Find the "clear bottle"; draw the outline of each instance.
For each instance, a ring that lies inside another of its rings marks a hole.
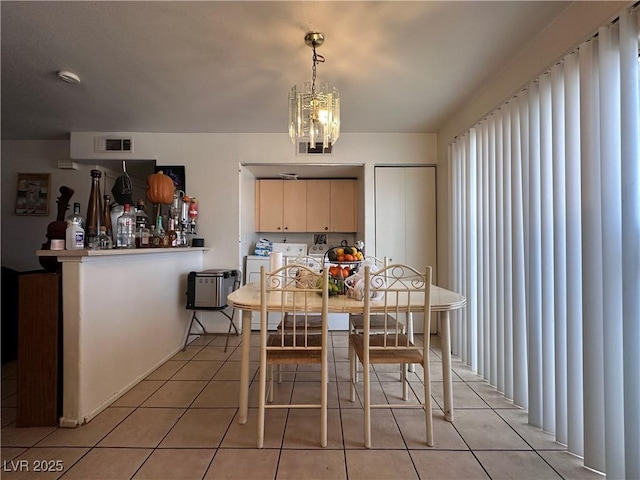
[[[136,238],[135,242],[136,244],[136,248],[150,248],[150,234],[148,217],[145,211],[145,207],[143,199],[139,199],[137,203],[135,215],[136,215]]]
[[[111,238],[113,238],[113,232],[111,214],[111,197],[108,195],[104,195],[103,200],[104,200],[103,204],[102,221],[101,225],[104,225],[106,228],[106,234]]]
[[[80,214],[80,203],[74,203],[74,213],[67,218],[67,225],[65,233],[65,248],[68,250],[79,250],[84,249],[85,243],[85,231],[84,229],[85,221],[84,217]]]
[[[98,249],[102,250],[113,249],[113,243],[110,237],[107,233],[106,226],[102,225],[100,227],[100,232],[93,244],[93,249]]]
[[[135,248],[135,220],[136,222],[135,214],[131,212],[129,204],[125,204],[123,214],[117,219],[117,237],[116,248]]]

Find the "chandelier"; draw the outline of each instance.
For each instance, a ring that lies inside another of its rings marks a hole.
[[[340,135],[340,104],[339,93],[335,87],[330,88],[322,82],[316,90],[316,65],[325,61],[324,57],[316,53],[316,48],[322,45],[324,41],[324,34],[317,32],[308,32],[305,36],[305,44],[313,49],[313,56],[312,81],[304,83],[301,89],[293,86],[289,95],[289,132],[292,143],[304,141],[309,143],[310,148],[316,148],[316,143],[322,142],[323,149],[330,148]]]

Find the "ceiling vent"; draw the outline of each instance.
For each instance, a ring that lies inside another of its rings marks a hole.
[[[133,153],[133,137],[110,137],[101,136],[99,137],[94,137],[94,153]]]
[[[316,142],[314,148],[310,142],[302,141],[298,141],[297,155],[332,155],[333,144],[329,144],[327,148],[323,148],[323,142]]]

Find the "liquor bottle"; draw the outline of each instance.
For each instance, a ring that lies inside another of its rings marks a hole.
[[[150,247],[150,231],[148,227],[148,217],[145,211],[145,207],[143,199],[139,199],[137,203],[136,212],[135,211],[136,219],[136,248],[146,248]]]
[[[99,183],[101,176],[101,171],[94,168],[91,172],[92,182],[87,210],[86,224],[85,231],[87,247],[92,248],[94,240],[99,235],[99,228],[101,224],[102,208],[102,199],[100,193],[100,187]]]
[[[101,225],[99,234],[96,238],[93,244],[93,249],[97,249],[104,250],[113,248],[113,243],[110,237],[106,232],[106,227],[103,225]]]
[[[117,219],[117,240],[116,244],[117,248],[135,248],[135,214],[131,212],[129,204],[125,204],[123,214]]]
[[[177,241],[178,236],[175,227],[175,219],[171,218],[170,218],[168,222],[169,224],[169,228],[166,235],[167,235],[168,239],[167,240],[167,246],[170,247],[176,247],[178,246]]]
[[[84,217],[80,214],[80,203],[74,203],[74,213],[67,218],[67,225],[65,235],[65,248],[68,250],[77,250],[84,249],[85,243],[85,232],[84,227],[85,221]]]
[[[156,248],[160,248],[164,246],[164,236],[165,238],[164,231],[162,225],[162,218],[159,214],[156,219],[156,225],[152,229],[152,247]]]
[[[106,228],[106,233],[109,237],[113,239],[113,232],[111,216],[111,200],[110,195],[104,195],[103,209],[102,216],[102,221],[101,225],[104,225]]]

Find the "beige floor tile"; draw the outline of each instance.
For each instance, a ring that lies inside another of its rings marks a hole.
[[[538,452],[565,480],[601,480],[605,477],[598,473],[584,467],[582,458],[576,456],[564,451],[547,451],[543,450]]]
[[[169,360],[159,367],[153,372],[144,379],[146,380],[168,380],[188,362],[185,360]]]
[[[478,460],[483,466],[493,480],[499,480],[503,479],[508,480],[514,479],[525,480],[553,480],[562,478],[535,452],[517,451],[498,452],[492,451],[476,451],[475,454]]]
[[[3,464],[2,474],[2,478],[8,480],[14,480],[23,479],[27,480],[34,479],[42,480],[57,479],[67,472],[79,459],[90,450],[87,448],[31,448],[25,452],[8,464]]]
[[[78,461],[64,476],[64,480],[115,480],[124,479],[129,480],[139,468],[150,454],[153,450],[141,448],[94,448]]]
[[[1,409],[1,429],[15,422],[17,417],[17,407],[4,407],[4,405]]]
[[[18,395],[14,394],[7,397],[3,398],[1,403],[3,408],[4,407],[17,407],[17,396]]]
[[[166,382],[162,380],[147,380],[145,379],[134,387],[113,403],[110,405],[114,407],[138,407],[145,401],[163,385]]]
[[[185,360],[187,361],[193,359],[193,357],[201,351],[205,347],[198,345],[188,345],[184,351],[180,351],[173,356],[170,360]]]
[[[461,361],[452,359],[452,369],[455,374],[461,379],[465,381],[471,382],[476,381],[484,381],[482,377],[475,372],[468,366],[462,363]]]
[[[149,457],[132,479],[139,480],[157,480],[161,479],[174,480],[198,480],[202,479],[215,453],[215,449],[156,449]]]
[[[214,448],[219,446],[222,439],[236,413],[236,409],[188,409],[185,413],[178,421],[161,443],[159,448]]]
[[[219,449],[215,455],[213,461],[204,478],[206,480],[272,480],[275,478],[280,451],[276,449],[268,449]]]
[[[250,361],[259,362],[260,358],[259,343],[259,336],[257,342],[254,346],[253,342],[249,354]],[[227,361],[235,361],[240,362],[242,358],[242,348],[238,347],[228,356]]]
[[[343,450],[333,450],[321,449],[319,450],[282,450],[278,467],[276,480],[296,480],[313,478],[315,480],[329,479],[334,480],[347,479],[344,455]]]
[[[238,381],[210,381],[206,386],[199,394],[191,406],[194,408],[206,408],[221,407],[238,408],[238,403],[240,386]]]
[[[0,392],[3,400],[8,397],[17,393],[17,380],[15,376],[10,376],[12,377],[3,378],[1,382]]]
[[[288,418],[286,423],[286,427],[283,448],[290,449],[301,449],[322,448],[320,444],[320,409],[290,409]],[[327,415],[327,448],[335,449],[339,449],[343,448],[341,418],[339,409],[329,409]]]
[[[93,447],[130,414],[131,414],[134,408],[124,407],[109,407],[85,425],[80,426],[76,428],[59,428],[36,445],[39,447],[51,447],[55,446],[66,447]]]
[[[405,449],[404,441],[393,416],[389,409],[376,409],[371,411],[371,438],[372,448],[377,449]],[[349,409],[341,411],[344,440],[345,449],[359,449],[364,448],[364,415],[362,410]]]
[[[395,380],[397,381],[385,382],[380,382],[386,398],[384,403],[395,404],[414,404],[421,403],[424,396],[424,385],[420,383],[414,383],[408,386],[408,397],[405,402],[402,398],[402,382]]]
[[[284,381],[281,383],[274,382],[274,388],[273,403],[278,404],[290,404],[292,392],[294,386],[294,382]],[[259,391],[259,381],[256,379],[251,385],[249,391],[249,407],[258,407]],[[236,407],[238,403],[237,397],[233,403]]]
[[[55,431],[58,427],[42,427],[16,428],[14,423],[2,429],[1,433],[2,447],[32,447],[48,435]]]
[[[200,394],[207,384],[207,381],[199,381],[191,380],[179,381],[169,380],[141,405],[144,407],[186,407],[190,406],[199,394]]]
[[[490,409],[489,405],[465,382],[452,382],[453,400],[453,405],[454,409],[470,408],[473,409]],[[443,384],[438,382],[432,382],[432,395],[441,407],[444,403]]]
[[[203,361],[191,360],[171,378],[172,381],[187,380],[203,380],[207,381],[211,380],[224,363],[220,361]]]
[[[175,424],[185,411],[185,409],[173,408],[138,408],[97,445],[101,447],[128,447],[155,448],[162,440]]]
[[[411,450],[410,453],[421,480],[429,479],[448,480],[470,480],[487,479],[489,478],[478,461],[470,451],[443,451],[421,450]]]
[[[228,353],[234,349],[241,344],[241,335],[235,335],[232,328],[232,334],[228,338]],[[208,345],[211,346],[220,346],[224,348],[225,342],[227,341],[227,337],[226,333],[221,335],[217,335],[211,339]],[[237,327],[239,323],[237,320],[233,320]]]
[[[222,366],[216,373],[213,378],[213,380],[218,381],[239,381],[241,373],[241,362],[234,362],[226,361]],[[259,367],[259,362],[250,362],[249,373],[249,378],[253,379]]]
[[[346,455],[347,472],[349,480],[378,480],[387,479],[391,480],[400,479],[406,480],[419,478],[417,475],[409,454],[406,450],[347,450]]]
[[[433,431],[434,443],[433,447],[426,446],[426,419],[421,409],[393,409],[393,414],[399,426],[401,433],[406,444],[409,449],[435,449],[458,450],[469,450],[469,449],[451,422],[446,421],[443,416],[437,414],[433,410]]]
[[[350,383],[347,381],[336,382],[338,389],[338,393],[339,405],[341,409],[361,409],[361,404],[359,399],[356,395],[355,403],[350,401]]]
[[[501,417],[534,449],[557,450],[566,450],[566,447],[556,442],[554,435],[543,431],[538,427],[528,424],[528,415],[525,410],[517,408],[509,409],[495,409],[496,413]]]
[[[194,360],[222,361],[224,361],[228,358],[233,354],[234,350],[229,349],[225,353],[223,346],[205,346],[191,359]]]
[[[531,449],[511,428],[505,421],[492,410],[484,409],[457,409],[455,413],[454,425],[462,437],[472,450],[480,449],[495,450],[529,450]]]
[[[472,389],[492,408],[519,408],[513,404],[513,402],[505,398],[504,394],[500,392],[494,387],[486,382],[469,382],[467,385]]]
[[[315,382],[301,382],[297,381],[294,383],[293,392],[290,403],[299,404],[319,403],[321,396],[321,382],[319,380]],[[335,382],[330,382],[327,384],[328,408],[337,408],[339,407],[337,386]]]
[[[0,460],[2,462],[11,460],[17,457],[21,454],[27,450],[27,448],[19,447],[5,447],[3,446],[0,450]]]
[[[222,441],[221,448],[256,448],[257,444],[257,420],[258,412],[257,408],[250,408],[248,412],[248,419],[246,424],[240,425],[235,417],[231,423],[229,428]],[[265,415],[264,438],[264,448],[281,448],[283,440],[285,426],[287,419],[288,411],[284,409],[273,409],[267,411]]]

